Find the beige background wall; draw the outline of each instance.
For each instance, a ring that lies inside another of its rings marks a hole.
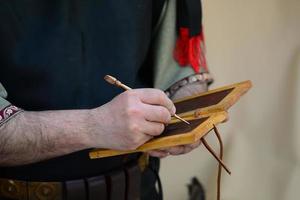
[[[300,0],[204,0],[205,26],[207,49],[207,56],[210,68],[215,78],[215,82],[212,87],[216,87],[248,79],[253,81],[254,87],[230,112],[230,121],[219,127],[225,141],[225,160],[233,172],[232,176],[223,173],[222,190],[222,199],[235,200],[293,200],[300,199],[300,89]],[[192,176],[197,176],[202,182],[207,190],[208,200],[215,199],[216,171],[216,161],[201,147],[185,156],[167,158],[162,161],[162,179],[164,187],[166,200],[187,200],[187,190],[186,186]],[[212,133],[208,138],[211,144],[217,143]]]

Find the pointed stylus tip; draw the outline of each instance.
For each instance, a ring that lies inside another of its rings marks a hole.
[[[176,114],[174,114],[174,117],[187,124],[190,125],[190,123],[184,119],[180,117]]]
[[[190,125],[190,122],[189,122],[185,120],[184,121],[185,123],[189,125]]]

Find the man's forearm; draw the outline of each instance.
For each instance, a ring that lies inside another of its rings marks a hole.
[[[90,148],[90,139],[88,136],[88,128],[89,114],[88,110],[71,110],[67,111],[54,111],[32,112],[22,112],[2,126],[0,128],[0,166],[12,166],[31,163],[67,154],[76,151],[88,148]]]
[[[31,163],[63,155],[80,150],[94,147],[121,150],[132,150],[137,148],[155,136],[159,135],[163,132],[165,125],[171,121],[171,115],[175,113],[175,107],[171,100],[167,97],[163,91],[156,89],[135,89],[124,92],[117,96],[109,102],[97,108],[86,110],[53,111],[33,112],[26,112],[20,113],[0,127],[0,166],[11,166]]]

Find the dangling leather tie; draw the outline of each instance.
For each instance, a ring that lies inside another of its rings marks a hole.
[[[214,124],[213,129],[218,139],[219,144],[220,148],[219,156],[217,156],[217,155],[204,138],[205,137],[201,138],[201,140],[203,144],[206,148],[214,157],[218,162],[219,163],[218,167],[217,184],[217,200],[220,200],[221,193],[220,188],[221,190],[221,181],[222,167],[224,168],[229,175],[231,175],[231,171],[229,169],[224,163],[222,160],[223,158],[223,143],[220,135],[218,130]]]

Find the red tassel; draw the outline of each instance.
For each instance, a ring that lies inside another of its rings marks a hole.
[[[189,52],[189,32],[188,28],[180,28],[179,35],[178,40],[177,38],[176,45],[174,51],[174,56],[175,60],[180,64],[178,65],[185,66],[189,64],[188,50]]]
[[[203,67],[207,72],[207,65],[205,55],[205,47],[203,30],[199,35],[193,36],[191,39],[189,36],[189,29],[187,28],[180,28],[179,32],[179,36],[176,42],[176,45],[174,51],[174,58],[178,63],[180,66],[184,67],[189,65],[193,68],[196,73],[199,73],[200,68]]]

